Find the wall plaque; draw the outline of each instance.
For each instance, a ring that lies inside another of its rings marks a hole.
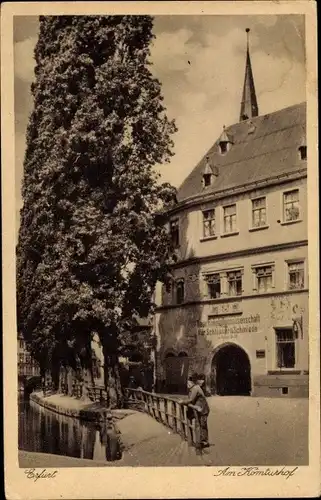
[[[220,316],[236,314],[241,314],[242,312],[242,303],[240,302],[225,302],[227,303],[223,303],[212,305],[210,306],[209,311],[209,317],[214,316]]]

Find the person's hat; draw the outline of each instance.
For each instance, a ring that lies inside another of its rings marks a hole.
[[[199,377],[197,373],[193,373],[189,378],[189,380],[193,382],[194,383],[196,383],[199,379]]]

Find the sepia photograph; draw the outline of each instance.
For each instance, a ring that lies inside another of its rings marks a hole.
[[[50,490],[62,469],[94,468],[108,474],[108,468],[164,469],[179,475],[185,467],[198,475],[204,466],[214,479],[238,477],[295,482],[295,474],[311,465],[311,372],[317,364],[311,358],[311,318],[319,315],[317,301],[311,306],[311,288],[315,293],[318,268],[311,269],[311,211],[310,171],[316,184],[316,144],[308,138],[309,114],[307,25],[305,13],[237,13],[231,8],[223,13],[184,12],[90,13],[67,12],[12,15],[12,181],[12,274],[15,278],[11,338],[16,354],[12,396],[17,410],[16,447],[18,469],[24,480]],[[314,341],[314,355],[318,356],[319,342]]]

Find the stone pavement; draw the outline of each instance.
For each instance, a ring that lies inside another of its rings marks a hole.
[[[87,459],[83,459],[71,457],[60,455],[49,454],[45,453],[39,453],[19,450],[18,455],[19,463],[19,467],[24,469],[31,468],[48,468],[71,467],[97,467],[112,466],[115,464],[112,462],[108,462],[96,461]]]
[[[130,436],[136,442],[135,446],[130,447],[123,462],[129,465],[165,466],[194,465],[218,466],[225,465],[235,466],[254,465],[270,466],[285,465],[308,465],[308,399],[294,399],[239,397],[215,397],[208,398],[211,411],[208,419],[210,448],[204,450],[201,456],[197,456],[194,448],[190,448],[178,435],[174,435],[165,427],[155,421],[148,414],[141,420],[137,416],[128,417],[120,422],[125,426],[121,430],[126,440]],[[136,421],[140,420],[140,427]],[[146,438],[141,440],[145,433]]]
[[[211,446],[207,452],[207,459],[215,465],[285,465],[308,465],[308,399],[235,397],[221,397],[217,396],[208,399],[211,410],[208,421]]]

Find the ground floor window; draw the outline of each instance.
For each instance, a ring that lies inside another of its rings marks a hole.
[[[295,368],[295,338],[294,333],[292,328],[288,328],[286,329],[276,329],[276,342],[277,364],[278,368]]]

